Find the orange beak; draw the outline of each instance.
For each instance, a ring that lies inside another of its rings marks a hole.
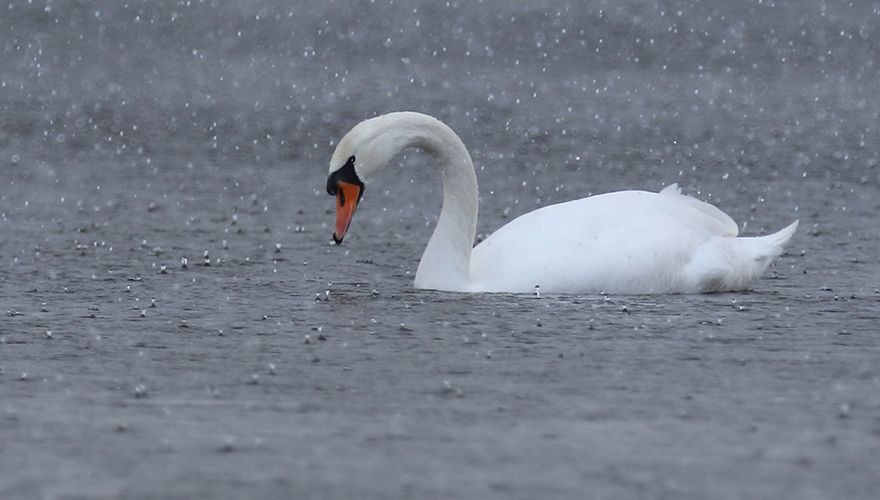
[[[339,181],[337,191],[337,208],[336,227],[332,237],[337,246],[341,244],[353,217],[362,194],[361,187],[351,183]]]

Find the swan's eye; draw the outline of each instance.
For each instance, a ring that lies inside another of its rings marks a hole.
[[[326,190],[329,195],[335,196],[340,192],[345,190],[345,185],[351,185],[357,187],[359,191],[350,193],[348,198],[353,198],[358,202],[362,193],[364,184],[358,177],[354,167],[355,157],[351,156],[345,164],[339,169],[331,173],[327,179]],[[340,203],[344,203],[345,198],[340,198]]]

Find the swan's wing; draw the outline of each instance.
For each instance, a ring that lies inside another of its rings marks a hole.
[[[544,207],[519,217],[501,228],[472,250],[471,275],[476,291],[508,291],[529,292],[538,284],[546,290],[576,292],[649,292],[680,291],[685,289],[685,268],[699,246],[714,238],[736,233],[736,226],[731,219],[712,206],[673,192],[675,187],[664,193],[629,191],[611,193]]]
[[[712,205],[682,193],[680,188],[676,182],[660,190],[659,194],[665,196],[673,197],[679,201],[686,203],[693,207],[720,224],[720,236],[725,236],[734,237],[738,235],[738,226],[733,219],[716,207]]]
[[[683,195],[679,185],[677,183],[673,183],[668,186],[664,187],[658,194],[672,194]]]

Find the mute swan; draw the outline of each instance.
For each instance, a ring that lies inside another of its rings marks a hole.
[[[477,184],[472,160],[461,139],[445,124],[430,116],[413,112],[395,112],[362,121],[343,137],[332,155],[326,191],[337,198],[337,216],[333,240],[341,245],[364,191],[365,184],[396,155],[408,147],[418,147],[432,154],[440,170],[443,184],[442,208],[438,221],[421,259],[415,278],[415,288],[462,292],[533,292],[538,285],[545,292],[587,293],[689,293],[744,290],[749,288],[794,234],[798,221],[776,233],[761,237],[738,237],[738,224],[716,207],[682,194],[675,183],[657,193],[641,191],[614,192],[543,207],[514,219],[473,248],[478,210]]]

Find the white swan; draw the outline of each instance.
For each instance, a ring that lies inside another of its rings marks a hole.
[[[416,288],[464,292],[533,292],[538,285],[544,292],[590,293],[688,293],[743,290],[749,288],[794,234],[798,221],[776,233],[762,237],[739,237],[736,223],[716,207],[682,194],[675,183],[659,192],[627,191],[609,193],[544,207],[518,217],[473,248],[478,209],[477,183],[472,161],[461,139],[447,126],[433,117],[413,112],[395,112],[363,121],[342,138],[331,158],[327,192],[337,197],[336,244],[341,244],[368,181],[404,148],[419,147],[434,156],[443,178],[443,201],[439,219],[422,257],[415,278]]]

